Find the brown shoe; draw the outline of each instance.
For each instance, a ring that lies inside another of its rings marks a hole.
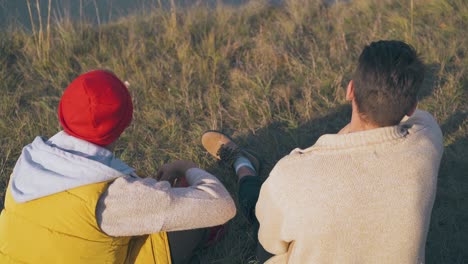
[[[202,135],[202,144],[205,149],[213,156],[217,159],[228,165],[232,167],[235,161],[241,156],[243,156],[249,160],[255,169],[257,174],[259,174],[260,168],[260,163],[258,159],[251,153],[241,148],[228,136],[218,131],[211,130],[206,132]]]

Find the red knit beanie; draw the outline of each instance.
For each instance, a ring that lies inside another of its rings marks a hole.
[[[110,72],[102,70],[96,70],[78,76],[67,88],[64,92],[59,105],[58,113],[60,122],[65,132],[73,136],[93,143],[102,146],[108,145],[116,140],[130,123],[132,119],[133,107],[130,95],[125,85],[115,75]]]

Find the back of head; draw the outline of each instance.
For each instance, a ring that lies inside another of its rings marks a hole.
[[[58,112],[60,122],[65,132],[73,136],[101,146],[105,146],[110,144],[116,140],[130,123],[132,119],[133,111],[133,107],[130,94],[123,82],[110,72],[102,70],[96,70],[78,76],[67,88],[64,92],[60,101]]]
[[[358,66],[353,76],[355,101],[360,115],[365,121],[382,127],[395,125],[399,123],[403,117],[411,111],[417,102],[417,94],[424,78],[424,65],[413,47],[401,41],[395,41],[380,41],[374,42],[364,48],[359,58]]]

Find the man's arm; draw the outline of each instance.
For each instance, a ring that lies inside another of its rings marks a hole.
[[[277,177],[275,177],[275,170],[274,168],[269,177],[262,186],[256,208],[256,215],[260,225],[258,236],[259,241],[265,250],[275,255],[280,255],[285,253],[288,251],[289,243],[283,240],[281,236],[285,215],[278,202],[276,193],[279,186],[275,181]]]
[[[131,236],[155,233],[162,231],[171,231],[191,229],[214,226],[224,223],[235,216],[236,210],[235,205],[230,195],[217,178],[205,171],[198,168],[191,168],[186,171],[186,180],[190,186],[186,188],[172,188],[168,181],[158,181],[151,178],[125,177],[119,178],[110,184],[106,192],[101,196],[96,209],[97,221],[102,231],[111,236]]]

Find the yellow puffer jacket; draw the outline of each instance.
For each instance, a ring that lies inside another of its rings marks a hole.
[[[162,232],[154,235],[133,238],[127,237],[111,237],[102,232],[98,226],[95,213],[96,205],[100,196],[106,189],[109,183],[103,182],[83,186],[24,203],[16,203],[12,197],[9,186],[5,200],[5,207],[0,216],[0,263],[4,264],[9,263],[64,263],[68,264],[89,263],[170,263],[170,253],[166,233]]]

